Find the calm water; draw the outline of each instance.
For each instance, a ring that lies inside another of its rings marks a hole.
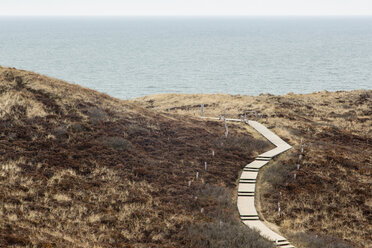
[[[0,22],[0,65],[15,67],[34,71],[98,90],[123,99],[151,94],[173,92],[198,93],[223,93],[256,95],[260,93],[284,94],[288,92],[295,92],[299,93],[326,90],[372,89],[372,18],[23,18],[9,18],[1,17]]]

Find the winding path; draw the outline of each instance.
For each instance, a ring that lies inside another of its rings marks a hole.
[[[239,182],[237,204],[241,219],[244,224],[251,228],[259,231],[261,235],[274,242],[277,247],[288,248],[294,248],[287,239],[273,231],[264,224],[260,219],[255,207],[255,197],[256,180],[260,169],[276,156],[290,149],[292,147],[263,125],[255,121],[238,119],[226,119],[226,121],[232,121],[245,122],[276,146],[276,148],[259,155],[254,161],[245,166],[241,175]],[[218,120],[220,118],[203,117],[205,118]]]

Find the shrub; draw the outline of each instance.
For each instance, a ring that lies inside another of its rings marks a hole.
[[[271,166],[268,166],[267,169],[263,171],[263,177],[265,181],[266,182],[273,187],[276,187],[284,184],[285,180],[287,180],[291,172],[292,171],[296,169],[296,165],[294,164],[288,164],[276,163]]]
[[[327,248],[350,248],[354,247],[350,245],[343,242],[337,238],[334,237],[317,235],[314,233],[310,233],[301,232],[294,234],[290,235],[292,240],[296,243],[302,247],[311,248],[320,248],[318,247]]]
[[[247,227],[234,215],[236,207],[233,203],[231,193],[229,189],[217,185],[207,184],[201,184],[194,186],[195,194],[198,198],[196,205],[194,207],[200,214],[200,208],[205,206],[206,210],[203,214],[203,220],[213,220],[208,223],[202,224],[195,224],[187,228],[186,233],[186,238],[188,241],[190,247],[201,247],[206,248],[210,247],[217,248],[227,248],[225,247],[234,248],[253,248],[274,247],[272,242],[260,236],[258,232]]]
[[[14,80],[14,75],[11,71],[5,70],[2,74],[3,78],[7,81],[10,82]]]
[[[18,76],[16,76],[15,79],[16,84],[16,88],[19,89],[23,88],[25,85],[24,85],[22,77]]]
[[[202,224],[193,226],[188,228],[188,232],[189,236],[194,238],[190,242],[190,247],[217,248],[263,248],[274,247],[273,242],[266,240],[256,231],[244,226],[239,223],[221,223],[218,221],[214,222],[202,225]]]
[[[207,212],[208,217],[213,218],[217,218],[217,217],[221,220],[225,222],[231,221],[232,218],[231,213],[235,207],[231,201],[232,197],[231,192],[227,189],[223,187],[216,185],[209,184],[205,184],[198,188],[196,194],[198,196],[198,200],[200,207],[208,206],[212,201],[214,207],[212,210]]]
[[[112,137],[106,137],[102,138],[103,142],[107,145],[117,150],[127,150],[131,149],[131,145],[130,141],[127,140],[119,136],[116,136]]]
[[[95,107],[91,107],[87,109],[87,114],[90,120],[94,123],[95,123],[106,120],[107,119],[107,115],[105,111],[101,109]]]
[[[12,106],[11,107],[11,112],[10,114],[14,116],[17,116],[19,118],[25,118],[27,113],[27,109],[26,106],[20,105],[21,104],[16,104]]]
[[[68,138],[68,134],[67,127],[66,125],[61,125],[57,127],[54,130],[53,134],[58,137],[61,138]]]
[[[251,152],[253,150],[261,150],[267,147],[268,147],[268,143],[266,141],[255,139],[251,137],[218,137],[215,142],[216,146],[224,149],[228,151],[247,151]]]

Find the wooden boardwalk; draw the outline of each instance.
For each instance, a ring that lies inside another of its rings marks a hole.
[[[276,243],[278,247],[288,248],[293,247],[284,237],[268,228],[260,219],[257,212],[254,204],[255,200],[254,195],[255,195],[256,179],[260,169],[276,156],[286,151],[292,147],[263,125],[255,121],[244,121],[252,127],[277,147],[258,156],[254,161],[244,167],[239,182],[237,203],[241,219],[243,223],[251,228],[259,231],[261,235]]]
[[[294,248],[287,239],[272,230],[265,225],[263,221],[261,221],[255,207],[255,198],[256,180],[260,169],[268,163],[273,158],[291,148],[292,147],[263,125],[255,121],[238,119],[226,119],[226,121],[230,121],[245,122],[276,146],[276,148],[259,155],[254,161],[245,166],[241,175],[239,182],[237,204],[241,219],[244,224],[251,228],[259,231],[261,235],[274,242],[275,242],[277,247],[288,248]],[[216,120],[220,120],[220,118],[208,117],[204,117],[204,118]]]

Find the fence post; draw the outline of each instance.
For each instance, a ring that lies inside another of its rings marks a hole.
[[[228,128],[225,117],[224,119],[224,120],[225,130],[226,128],[225,135],[227,139],[228,136]]]

